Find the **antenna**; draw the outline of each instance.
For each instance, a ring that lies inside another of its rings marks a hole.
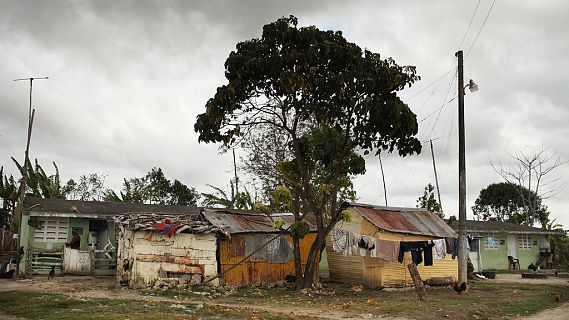
[[[29,149],[31,139],[33,122],[35,114],[35,109],[32,109],[32,96],[33,80],[45,80],[50,79],[47,77],[32,77],[28,78],[15,79],[12,81],[29,81],[30,84],[29,99],[28,121],[27,138],[21,184],[20,187],[19,203],[17,207],[19,206],[19,212],[15,212],[12,218],[11,229],[13,235],[12,239],[18,242],[16,247],[19,249],[19,236],[14,236],[19,233],[21,219],[23,211],[25,194],[28,180]],[[19,274],[19,263],[16,263],[16,274]]]

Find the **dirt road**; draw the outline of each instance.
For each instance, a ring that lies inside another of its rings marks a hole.
[[[121,288],[117,288],[114,279],[110,277],[65,276],[56,278],[50,281],[43,277],[39,277],[27,279],[11,280],[0,279],[0,292],[5,291],[24,291],[47,292],[65,294],[75,298],[98,298],[145,301],[161,301],[175,303],[181,303],[181,298],[151,295],[145,295],[138,291]],[[339,310],[322,310],[318,308],[301,305],[281,306],[275,308],[268,301],[264,303],[244,305],[238,301],[226,302],[210,300],[197,296],[186,302],[217,306],[247,308],[252,310],[265,311],[277,314],[297,315],[323,319],[371,319],[404,320],[406,318],[391,316],[376,316],[364,313],[360,314],[352,312]],[[511,274],[499,275],[497,279],[491,281],[507,283],[526,283],[560,285],[569,285],[566,279],[553,277],[546,279],[522,279],[520,275]],[[569,319],[569,303],[564,303],[555,308],[543,311],[533,316],[516,318],[527,320],[554,320]],[[3,316],[0,312],[0,319],[20,320],[22,318]]]

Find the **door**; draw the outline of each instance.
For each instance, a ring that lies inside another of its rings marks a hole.
[[[517,256],[517,246],[516,235],[512,234],[508,234],[507,237],[508,256],[511,256],[515,258],[519,258]]]
[[[469,256],[474,268],[474,272],[480,272],[482,271],[482,267],[481,263],[482,263],[480,255],[480,238],[471,239]]]
[[[63,263],[64,273],[79,274],[91,274],[92,261],[91,257],[91,253],[89,250],[83,251],[85,250],[72,249],[65,246]]]

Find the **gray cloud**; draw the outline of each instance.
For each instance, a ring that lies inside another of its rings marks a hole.
[[[141,176],[154,166],[161,166],[168,175],[206,192],[206,184],[225,186],[231,177],[232,157],[218,153],[217,146],[198,144],[193,125],[196,115],[203,112],[205,102],[224,81],[224,61],[237,42],[260,36],[263,25],[282,16],[297,15],[300,25],[315,25],[322,29],[342,30],[346,38],[385,57],[393,57],[399,64],[416,65],[423,80],[400,94],[421,119],[419,137],[423,142],[433,137],[445,210],[451,214],[457,211],[457,137],[456,84],[452,70],[456,64],[455,54],[477,2],[420,1],[362,1],[355,3],[343,1],[256,1],[5,1],[0,4],[0,130],[0,164],[15,173],[10,157],[23,158],[28,88],[25,82],[11,82],[17,77],[50,76],[50,80],[34,84],[34,106],[37,110],[31,154],[51,171],[50,161],[56,161],[65,179],[94,172],[108,175],[107,184],[118,189],[124,177]],[[465,79],[475,79],[481,91],[466,96],[468,197],[470,206],[480,189],[499,179],[489,166],[489,161],[503,159],[516,146],[547,146],[569,160],[569,151],[565,138],[568,133],[569,110],[567,106],[566,72],[569,68],[569,31],[566,25],[569,5],[562,1],[498,1],[465,63]],[[414,206],[426,183],[434,181],[429,147],[425,145],[422,155],[403,158],[386,154],[384,160],[390,205]],[[368,173],[355,181],[361,202],[384,203],[377,158],[367,157]],[[462,48],[468,50],[492,2],[483,0]],[[569,209],[568,197],[559,196],[548,200],[553,215],[568,226],[569,218],[562,214]],[[569,175],[569,167],[565,166],[556,173],[561,177]]]

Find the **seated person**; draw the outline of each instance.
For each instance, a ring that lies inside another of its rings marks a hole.
[[[77,230],[72,230],[72,237],[71,242],[65,244],[69,247],[72,249],[80,249],[80,245],[81,239],[79,235]]]

